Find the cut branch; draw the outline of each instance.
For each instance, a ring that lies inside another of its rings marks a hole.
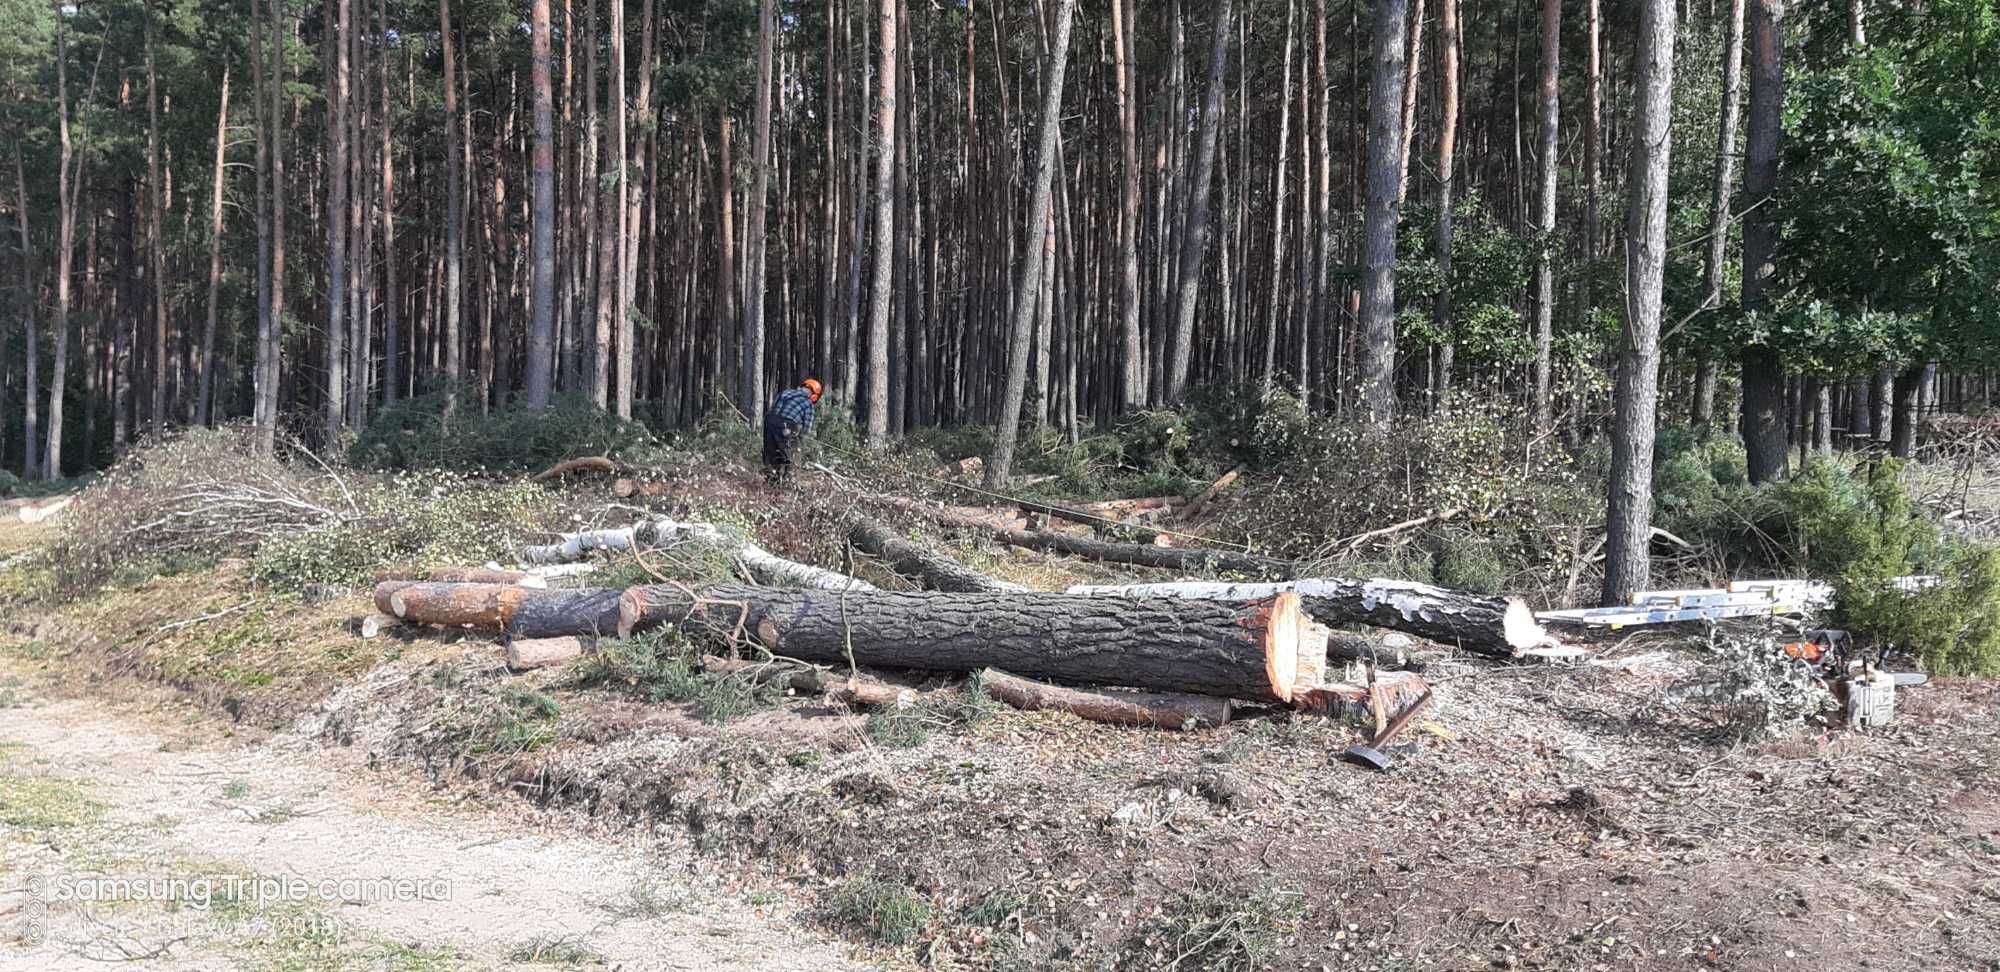
[[[980,673],[979,683],[989,695],[1016,708],[1029,711],[1048,709],[1068,712],[1086,720],[1117,725],[1191,729],[1217,726],[1229,720],[1232,704],[1229,699],[1187,694],[1099,691],[1068,688],[1023,678],[989,667]]]
[[[609,474],[616,471],[616,463],[604,456],[592,456],[572,459],[561,462],[531,477],[532,482],[544,482],[574,473],[593,472]]]

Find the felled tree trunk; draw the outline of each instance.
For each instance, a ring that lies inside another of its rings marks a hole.
[[[1026,591],[1026,587],[987,576],[929,547],[913,543],[879,522],[857,516],[849,524],[849,538],[856,548],[881,558],[896,573],[922,581],[935,590],[949,592],[981,592]]]
[[[726,586],[693,591],[680,587],[650,586],[630,588],[622,599],[618,630],[622,636],[672,623],[691,634],[727,643],[750,642],[775,655],[817,662],[954,671],[998,667],[1040,678],[1265,701],[1289,702],[1296,688],[1319,685],[1325,666],[1325,636],[1304,618],[1297,595],[1286,592],[1262,601],[1244,602],[1097,597],[1042,593],[974,593],[854,592]]]
[[[758,580],[772,585],[801,586],[840,590],[850,589],[873,590],[872,585],[846,575],[782,558],[741,537],[707,523],[681,523],[665,518],[628,527],[564,534],[560,543],[527,547],[522,552],[522,559],[529,563],[563,563],[582,559],[593,551],[629,551],[638,546],[659,546],[685,542],[711,544],[731,551]]]
[[[986,532],[1001,542],[1026,548],[1084,557],[1095,560],[1161,568],[1191,573],[1231,573],[1263,578],[1284,578],[1297,573],[1294,563],[1240,552],[1200,548],[1175,548],[1129,543],[1115,543],[1048,531],[1030,531],[1007,528],[989,520],[894,497],[872,497],[877,503],[932,518],[942,523]]]
[[[527,639],[580,635],[610,635],[618,630],[620,589],[600,588],[550,590],[507,585],[416,582],[387,582],[376,585],[374,600],[378,611],[411,624],[466,628]]]
[[[1148,597],[1245,602],[1273,596],[1280,592],[1296,592],[1313,619],[1325,624],[1357,623],[1393,629],[1473,652],[1499,657],[1514,657],[1524,650],[1548,643],[1549,639],[1525,603],[1516,598],[1477,595],[1411,582],[1376,579],[1322,578],[1269,583],[1231,583],[1196,581],[1126,585],[1082,585],[1071,587],[1068,593],[1115,597]]]
[[[1049,709],[1069,712],[1090,721],[1119,725],[1187,729],[1218,726],[1229,720],[1231,709],[1230,699],[1188,694],[1099,691],[1068,688],[1022,678],[991,667],[982,671],[979,683],[989,695],[1023,711]]]
[[[545,577],[525,572],[472,567],[441,568],[423,571],[408,567],[379,569],[373,576],[376,582],[421,580],[436,582],[463,583],[512,584],[525,587],[546,588],[549,584]]]

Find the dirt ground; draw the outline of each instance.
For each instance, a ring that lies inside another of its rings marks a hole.
[[[535,815],[470,805],[450,794],[396,785],[353,764],[348,752],[285,733],[254,740],[224,735],[213,721],[184,707],[37,697],[35,676],[12,663],[0,668],[11,695],[0,709],[0,869],[11,875],[0,897],[0,919],[18,939],[0,951],[0,970],[100,969],[124,961],[141,968],[421,969],[604,965],[635,969],[854,969],[843,948],[784,920],[789,906],[771,893],[734,890],[701,862],[660,856],[640,834],[591,838],[548,827]],[[135,901],[141,892],[82,883],[89,878],[147,878],[168,901]],[[376,888],[382,879],[413,882],[406,888]]]
[[[1329,719],[1255,710],[1221,728],[1185,733],[1103,727],[1055,713],[914,714],[919,732],[883,733],[883,716],[793,697],[724,720],[568,669],[512,675],[485,641],[425,635],[361,642],[339,624],[367,607],[358,595],[310,606],[270,603],[229,578],[165,578],[0,638],[14,693],[40,700],[0,710],[1,779],[61,780],[42,800],[97,809],[55,833],[8,825],[6,871],[183,859],[220,871],[352,874],[350,858],[393,862],[395,875],[455,874],[451,906],[336,907],[344,936],[322,965],[288,963],[289,950],[320,948],[312,935],[230,934],[176,943],[176,964],[417,968],[606,962],[628,968],[835,967],[848,947],[855,962],[953,969],[1742,969],[2000,970],[2000,684],[1943,679],[1902,693],[1894,726],[1755,743],[1710,706],[1672,703],[1669,689],[1704,678],[1704,656],[1664,636],[1595,643],[1582,664],[1510,666],[1450,658],[1426,672],[1438,695],[1391,772],[1374,775],[1337,759],[1362,730]],[[966,546],[953,551],[984,569],[1046,587],[1095,568]],[[169,727],[106,705],[136,683],[178,699]],[[834,563],[786,538],[816,529],[803,514],[752,523],[774,550]],[[97,924],[56,923],[71,951],[0,952],[0,962],[80,954]],[[493,723],[496,704],[546,699],[546,716]],[[948,700],[961,690],[954,680],[881,673]],[[135,940],[172,914],[119,913]],[[143,799],[177,809],[127,813]]]

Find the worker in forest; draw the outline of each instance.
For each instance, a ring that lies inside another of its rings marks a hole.
[[[778,395],[766,411],[763,424],[765,475],[772,485],[782,485],[789,477],[799,445],[815,418],[815,406],[823,393],[823,386],[817,379],[807,378],[801,386],[787,390]]]

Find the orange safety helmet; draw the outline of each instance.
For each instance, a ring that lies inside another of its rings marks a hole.
[[[822,384],[817,379],[809,378],[803,382],[803,387],[808,391],[809,399],[816,404],[822,396],[823,390]]]

